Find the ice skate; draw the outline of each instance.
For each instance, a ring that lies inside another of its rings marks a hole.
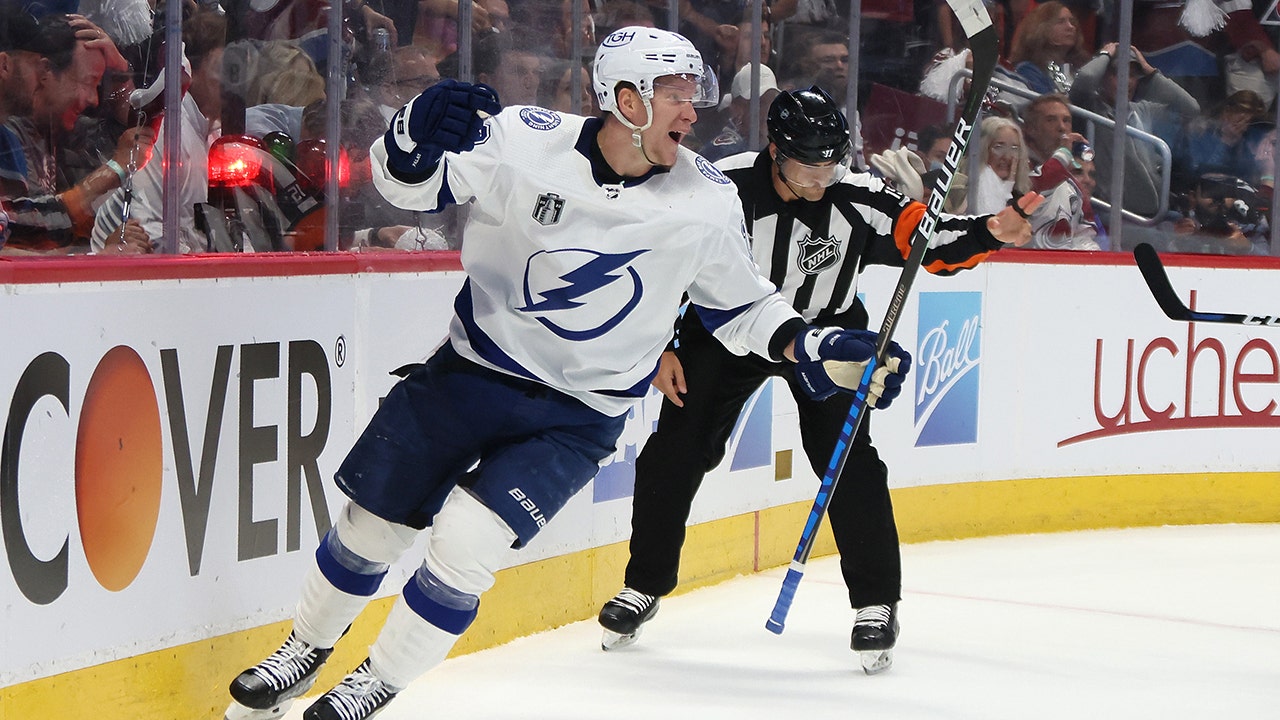
[[[233,701],[224,714],[223,720],[277,720],[284,717],[294,702],[292,698],[271,708],[265,709],[256,709],[247,707],[237,702]]]
[[[858,653],[865,673],[871,675],[887,671],[893,665],[893,650],[899,630],[897,615],[897,603],[890,605],[875,605],[858,608],[851,638],[851,649]]]
[[[635,643],[644,623],[656,615],[659,604],[659,597],[624,588],[613,598],[605,603],[600,612],[598,619],[604,630],[601,646],[603,650],[607,651],[628,646]]]
[[[395,697],[396,693],[371,672],[369,660],[366,659],[359,667],[344,678],[340,684],[316,700],[304,713],[304,720],[366,720],[375,716]]]
[[[312,687],[319,670],[333,650],[317,648],[299,639],[292,632],[284,644],[259,664],[244,671],[231,684],[229,690],[237,704],[247,709],[272,712],[282,705],[287,711],[287,703],[303,694]],[[284,715],[282,711],[277,714],[266,714],[258,716],[248,716],[248,720],[266,720]],[[241,720],[231,714],[235,705],[227,711],[226,720]]]

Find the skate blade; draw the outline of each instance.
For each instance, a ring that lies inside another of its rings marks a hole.
[[[867,675],[875,675],[887,671],[892,667],[893,661],[893,649],[886,649],[884,650],[871,650],[859,652],[862,668]]]
[[[604,629],[600,648],[605,651],[609,651],[627,647],[634,644],[638,640],[639,630],[633,633],[625,634],[621,634],[610,630]]]
[[[250,708],[233,701],[224,714],[224,720],[277,720],[285,715],[295,700],[289,699],[270,709],[258,709]]]

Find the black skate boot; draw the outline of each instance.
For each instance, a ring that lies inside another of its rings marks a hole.
[[[862,666],[866,674],[872,675],[887,671],[893,664],[893,650],[899,630],[897,614],[897,603],[890,605],[873,605],[857,609],[856,617],[851,638],[851,649],[859,653]]]
[[[232,682],[229,689],[232,696],[241,707],[264,712],[246,715],[233,705],[227,712],[227,717],[271,718],[284,714],[280,708],[310,689],[320,668],[332,653],[332,648],[322,649],[300,640],[292,632],[284,645],[259,664],[244,671]]]
[[[659,604],[659,597],[642,593],[629,588],[624,588],[613,598],[606,602],[599,614],[599,623],[605,628],[602,640],[602,649],[606,651],[628,646],[636,641],[642,625],[656,615]]]
[[[369,660],[366,659],[359,667],[344,678],[340,684],[316,700],[304,713],[304,720],[366,720],[375,716],[395,697],[396,693],[371,672]]]

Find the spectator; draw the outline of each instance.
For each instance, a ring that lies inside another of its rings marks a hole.
[[[180,163],[169,171],[179,173],[179,204],[178,235],[175,241],[178,253],[195,253],[208,251],[208,240],[195,226],[195,205],[208,201],[208,147],[219,134],[219,124],[222,113],[222,58],[225,45],[226,18],[212,11],[201,11],[186,21],[184,28],[184,43],[191,80],[188,91],[182,98],[179,117],[163,117],[157,135],[163,139],[165,123],[176,122],[181,124],[179,155]],[[109,238],[111,229],[119,223],[126,207],[153,240],[153,249],[158,249],[164,225],[162,216],[164,179],[160,163],[150,163],[134,176],[131,199],[121,190],[113,193],[98,210],[91,241],[94,252],[116,252]],[[163,156],[164,144],[162,139],[156,142],[156,154]],[[163,86],[163,74],[156,82],[155,90]]]
[[[615,29],[628,26],[649,27],[659,27],[659,21],[666,18],[667,11],[665,2],[661,3],[660,10],[657,5],[635,0],[615,0],[604,5],[604,11],[597,22],[596,33],[599,37],[604,37],[612,33]]]
[[[35,90],[30,96],[30,115],[24,116],[9,115],[6,128],[19,140],[21,159],[13,158],[10,167],[25,165],[25,177],[12,177],[14,187],[6,190],[9,206],[9,248],[42,253],[63,253],[81,249],[93,221],[93,207],[101,196],[120,186],[125,176],[124,169],[136,152],[145,158],[155,136],[147,129],[132,129],[123,134],[112,158],[79,180],[68,177],[57,162],[58,150],[67,134],[73,130],[82,112],[98,103],[97,88],[107,68],[123,66],[123,59],[105,32],[80,16],[50,15],[41,20],[35,33],[23,41],[23,52],[39,52],[45,59],[32,66],[20,60],[20,66],[36,72]],[[10,108],[24,101],[11,98],[6,101]],[[137,241],[138,233],[130,231],[129,240]],[[15,85],[22,86],[26,80],[16,77]]]
[[[840,32],[825,31],[809,36],[809,42],[784,70],[783,89],[802,89],[814,85],[821,87],[841,106],[842,112],[851,113],[857,107],[848,107],[847,96],[849,63],[848,38]]]
[[[32,111],[32,101],[42,69],[38,47],[34,43],[38,27],[34,18],[14,5],[0,5],[0,203],[0,252],[6,252],[5,246],[10,234],[10,218],[16,211],[13,201],[26,186],[26,158],[19,139],[4,123],[12,114],[25,115]]]
[[[1086,222],[1093,226],[1096,236],[1096,241],[1102,250],[1111,250],[1109,234],[1101,218],[1093,207],[1092,199],[1097,185],[1097,169],[1094,161],[1085,159],[1081,153],[1075,153],[1069,171],[1081,191],[1083,198],[1083,216]]]
[[[279,40],[260,43],[256,65],[258,70],[250,79],[245,102],[247,106],[269,103],[304,106],[325,97],[325,80],[310,57],[295,42]]]
[[[1019,195],[1026,193],[1030,188],[1027,149],[1021,129],[1015,122],[1002,117],[988,117],[982,121],[979,153],[982,163],[976,183],[970,181],[968,210],[969,214],[995,214],[1005,207],[1016,191]]]
[[[1032,228],[1032,241],[1027,247],[1044,249],[1099,250],[1098,230],[1090,203],[1090,194],[1093,188],[1093,152],[1078,133],[1070,133],[1068,139],[1072,148],[1061,147],[1031,175],[1031,188],[1046,199],[1028,218]]]
[[[1144,55],[1135,48],[1131,48],[1128,87],[1129,107],[1128,126],[1160,137],[1175,138],[1181,135],[1185,126],[1200,113],[1199,105],[1189,93],[1148,63]],[[1139,215],[1154,217],[1160,205],[1162,158],[1156,145],[1129,137],[1125,143],[1124,207]],[[1118,85],[1115,63],[1116,43],[1109,43],[1091,60],[1079,69],[1070,97],[1075,105],[1114,120]],[[1095,161],[1103,182],[1098,193],[1100,199],[1109,200],[1112,194],[1109,187],[1112,163],[1113,131],[1100,125],[1094,132]]]
[[[1170,3],[1163,0],[1138,0],[1134,3],[1132,44],[1144,53],[1149,62],[1188,91],[1204,109],[1215,105],[1240,88],[1268,93],[1263,98],[1267,104],[1273,99],[1277,72],[1280,68],[1280,56],[1266,30],[1260,25],[1251,3],[1240,0],[1192,0]]]
[[[699,49],[708,66],[712,67],[722,79],[726,78],[734,71],[737,52],[739,28],[738,24],[742,22],[748,5],[740,0],[731,1],[709,0],[679,0],[680,31]]]
[[[524,35],[518,35],[514,40],[511,33],[486,35],[477,39],[474,61],[477,81],[488,85],[496,90],[503,106],[528,105],[537,105],[542,66],[544,57],[534,50]]]
[[[751,84],[752,65],[743,65],[734,77],[732,83],[726,123],[718,134],[702,148],[700,153],[712,161],[742,152],[759,149],[752,138],[747,137],[750,126],[750,101],[753,91]],[[759,122],[761,130],[765,128],[768,109],[779,91],[774,73],[767,65],[760,65]]]
[[[1056,0],[1050,0],[1031,9],[1017,29],[1009,60],[1017,73],[1032,91],[1043,94],[1052,92],[1065,93],[1070,90],[1075,71],[1088,57],[1077,21],[1071,10]]]
[[[953,128],[940,124],[925,126],[918,134],[916,151],[923,161],[928,172],[942,168],[946,154],[950,146]]]
[[[1266,202],[1253,187],[1236,177],[1220,173],[1207,173],[1196,179],[1186,194],[1185,216],[1174,223],[1174,237],[1169,248],[1176,252],[1185,252],[1242,255],[1256,252],[1267,254],[1262,208]]]
[[[368,95],[378,105],[386,123],[406,103],[424,89],[438,82],[441,77],[435,61],[424,48],[412,45],[396,48],[382,61],[374,64],[371,76],[366,78]]]
[[[418,4],[422,27],[416,32],[416,36],[424,39],[428,51],[436,58],[443,58],[457,51],[457,20],[460,8],[458,0],[421,0]],[[473,34],[477,38],[503,31],[508,23],[510,11],[504,0],[471,0],[471,26]],[[521,4],[531,6],[541,6],[540,2]]]
[[[1257,94],[1246,89],[1233,94],[1209,117],[1195,120],[1174,152],[1173,192],[1186,192],[1192,189],[1206,173],[1224,173],[1236,178],[1252,178],[1259,174],[1255,155],[1269,126],[1260,122],[1266,118],[1266,106]]]
[[[1022,130],[1027,141],[1030,166],[1035,169],[1045,162],[1058,148],[1063,146],[1064,139],[1072,130],[1072,120],[1067,97],[1057,93],[1049,93],[1038,97],[1030,102],[1023,111]]]
[[[945,103],[950,101],[956,76],[963,71],[972,69],[972,55],[970,49],[966,47],[958,51],[945,46],[933,56],[925,66],[919,88],[920,94]],[[1005,86],[1028,93],[1031,92],[1023,78],[1008,69],[1002,64],[997,64],[993,72],[993,86],[996,90],[994,103],[1010,107],[1015,114],[1022,112],[1027,102],[1023,94],[1003,91]],[[962,95],[968,88],[968,82],[966,79],[960,90]]]
[[[590,86],[590,69],[568,60],[550,60],[544,66],[538,96],[538,105],[561,112],[583,115],[595,114],[595,98]],[[578,69],[578,92],[573,91],[573,79],[575,64]]]

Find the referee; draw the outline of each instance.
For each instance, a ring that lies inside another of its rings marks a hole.
[[[869,316],[856,294],[859,271],[869,264],[903,267],[913,231],[925,213],[925,205],[908,199],[876,177],[850,172],[851,144],[847,120],[828,93],[816,86],[778,94],[768,111],[768,149],[728,157],[716,164],[738,187],[756,264],[808,323],[865,330]],[[705,474],[721,462],[728,438],[745,402],[770,376],[786,380],[797,403],[803,448],[816,475],[823,476],[852,400],[842,393],[821,401],[811,400],[799,386],[791,365],[731,354],[706,329],[692,307],[681,318],[676,347],[664,353],[654,384],[665,396],[658,425],[637,459],[630,553],[623,590],[604,605],[599,615],[606,650],[632,644],[642,625],[656,614],[659,598],[674,590],[690,506]],[[899,543],[887,482],[887,469],[871,442],[868,422],[861,423],[828,511],[852,608],[856,611],[851,644],[869,675],[889,669],[898,629],[897,606],[902,588]],[[971,217],[943,215],[923,267],[933,274],[948,275],[972,267],[1006,244],[1026,244],[1031,228],[1013,207],[995,216]],[[1029,214],[1040,199],[1029,193],[1018,208]]]

